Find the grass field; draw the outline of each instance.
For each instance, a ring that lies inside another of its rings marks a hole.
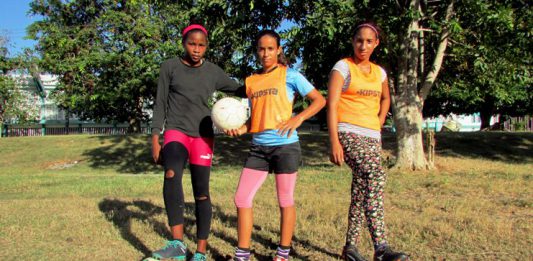
[[[48,137],[0,138],[0,260],[141,260],[163,244],[168,235],[162,193],[162,170],[150,163],[148,136],[48,136]],[[533,260],[533,133],[441,133],[437,135],[436,171],[411,173],[389,172],[386,190],[386,218],[389,240],[393,247],[411,254],[413,260]],[[323,133],[305,133],[301,135],[304,160],[299,175],[296,196],[298,216],[293,255],[296,260],[337,260],[344,241],[351,177],[348,167],[335,167],[327,162],[327,135]],[[236,218],[233,195],[250,139],[219,137],[216,144],[216,156],[211,179],[211,192],[214,214],[209,250],[210,257],[215,260],[223,260],[232,253],[236,242]],[[279,220],[273,178],[269,177],[255,199],[255,220],[253,246],[256,260],[268,260],[273,253],[277,238]],[[194,252],[194,208],[189,175],[184,176],[186,199],[186,232],[190,250]],[[387,136],[384,140],[384,158],[393,161],[392,151],[394,138]],[[360,248],[365,256],[372,258],[370,238],[367,234]]]

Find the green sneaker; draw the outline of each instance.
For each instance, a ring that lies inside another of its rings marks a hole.
[[[196,252],[190,260],[191,261],[205,261],[207,260],[206,255],[198,252]]]
[[[166,245],[161,249],[153,252],[151,257],[153,257],[160,260],[164,259],[179,260],[185,260],[186,258],[187,249],[185,243],[180,240],[173,240],[171,241],[167,241]]]

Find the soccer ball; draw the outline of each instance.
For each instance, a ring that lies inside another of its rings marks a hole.
[[[227,130],[236,129],[240,127],[245,123],[248,118],[247,111],[246,107],[238,100],[234,98],[227,97],[219,100],[215,103],[212,109],[212,120],[217,129],[223,130]]]

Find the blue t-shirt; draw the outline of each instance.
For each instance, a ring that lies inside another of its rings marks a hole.
[[[289,68],[288,67],[286,77],[287,99],[292,103],[294,99],[296,93],[304,97],[314,89],[314,86],[300,73],[296,70]],[[261,132],[253,134],[253,138],[252,141],[254,144],[268,146],[276,146],[288,144],[296,142],[299,140],[296,129],[289,138],[286,133],[283,137],[277,134],[278,130],[266,130]]]

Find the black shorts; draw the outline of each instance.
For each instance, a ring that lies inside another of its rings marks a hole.
[[[301,150],[299,142],[289,144],[276,146],[265,146],[252,144],[250,151],[243,167],[256,170],[267,171],[270,173],[281,174],[287,174],[297,172],[301,159]]]

